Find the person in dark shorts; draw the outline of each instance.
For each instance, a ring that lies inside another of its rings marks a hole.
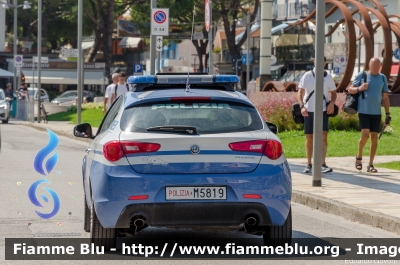
[[[298,101],[301,107],[301,112],[304,117],[304,132],[306,136],[306,142],[305,146],[308,164],[307,165],[303,172],[306,173],[311,173],[312,169],[313,136],[314,114],[315,109],[314,102],[315,101],[313,92],[315,83],[315,67],[313,70],[305,73],[299,82]],[[327,114],[330,114],[334,112],[334,105],[337,96],[336,91],[336,86],[331,75],[325,71],[324,74],[324,85],[323,89],[324,99],[320,104],[323,104],[323,124],[319,126],[323,126],[322,158],[322,172],[326,173],[334,171],[326,165],[326,161],[328,126],[328,118]],[[330,93],[330,103],[327,107],[326,105]],[[326,58],[324,58],[325,66],[326,64]]]
[[[372,58],[369,63],[369,72],[360,72],[356,77],[351,86],[347,89],[350,94],[354,94],[361,93],[358,99],[358,112],[361,135],[359,142],[355,165],[356,169],[362,170],[362,152],[368,139],[371,138],[370,151],[370,157],[369,164],[367,168],[367,172],[378,173],[373,164],[373,163],[377,149],[378,141],[378,135],[380,128],[382,118],[381,111],[381,104],[383,103],[386,118],[390,117],[389,106],[390,108],[390,103],[388,95],[388,84],[386,76],[380,73],[381,63],[379,58]],[[389,125],[390,121],[386,124]]]

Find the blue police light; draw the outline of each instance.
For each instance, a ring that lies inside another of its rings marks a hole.
[[[239,81],[239,80],[238,76],[234,75],[217,75],[215,81],[217,83],[238,83]]]
[[[130,84],[155,84],[155,77],[153,76],[131,76],[127,79],[127,83]]]

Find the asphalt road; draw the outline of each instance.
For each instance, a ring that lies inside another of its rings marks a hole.
[[[0,177],[1,181],[0,190],[0,248],[0,264],[54,264],[54,261],[4,261],[4,238],[47,237],[68,237],[72,235],[76,237],[88,237],[90,234],[83,232],[83,196],[81,176],[81,162],[88,144],[64,137],[59,137],[60,141],[58,148],[59,160],[53,171],[47,176],[42,176],[34,170],[33,164],[36,153],[48,143],[48,136],[46,132],[41,131],[11,123],[6,125],[1,125]],[[297,238],[308,237],[334,237],[353,238],[376,237],[384,238],[399,237],[399,235],[346,220],[340,217],[320,212],[298,204],[293,204],[293,237]],[[58,193],[61,204],[60,210],[56,216],[48,220],[41,219],[36,215],[35,210],[43,212],[51,211],[45,207],[42,211],[28,200],[28,190],[32,183],[43,178],[47,179],[52,183],[46,185]],[[156,229],[147,229],[141,232],[141,237],[147,238],[158,237],[166,238],[171,237],[175,238],[192,236],[211,237],[253,237],[253,236],[237,232],[214,233],[208,232],[199,232],[188,230]],[[57,264],[114,264],[187,264],[188,261],[119,261],[110,263],[109,261],[57,261]],[[344,261],[267,261],[271,264],[344,264]],[[244,261],[200,261],[189,261],[194,264],[243,264]],[[265,264],[266,261],[247,260],[245,264]]]

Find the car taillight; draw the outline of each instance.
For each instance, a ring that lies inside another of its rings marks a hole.
[[[282,147],[281,143],[275,140],[252,140],[254,141],[249,141],[230,143],[229,146],[233,151],[250,152],[262,153],[270,159],[275,160],[281,157],[282,153]]]
[[[282,155],[283,151],[282,152],[282,147],[281,143],[275,140],[267,140],[266,142],[266,146],[264,151],[264,155],[273,160],[279,159]]]
[[[119,141],[113,141],[106,143],[103,147],[103,154],[106,159],[112,162],[118,161],[118,160],[124,156],[124,154],[121,146]]]
[[[154,152],[159,150],[161,146],[160,144],[154,143],[136,142],[123,141],[119,142],[121,143],[123,150],[125,154],[134,154],[139,153]]]
[[[156,143],[135,142],[127,141],[112,141],[107,143],[103,147],[103,154],[106,159],[112,162],[115,162],[122,158],[124,155],[141,153],[154,152],[160,149],[161,145]]]

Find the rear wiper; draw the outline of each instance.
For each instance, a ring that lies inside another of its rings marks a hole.
[[[150,127],[145,130],[150,131],[155,131],[172,132],[184,133],[193,134],[197,134],[197,128],[192,126],[184,126],[174,125],[172,126],[160,126]]]

